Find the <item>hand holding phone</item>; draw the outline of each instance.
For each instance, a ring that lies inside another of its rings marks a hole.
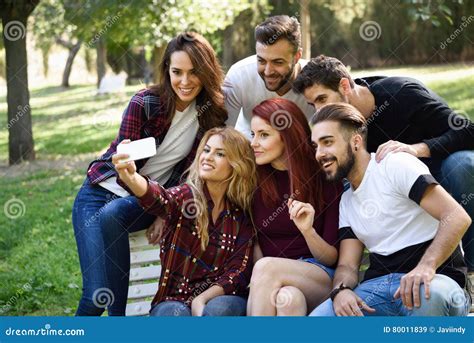
[[[130,161],[134,161],[154,156],[156,153],[156,149],[155,138],[151,137],[138,140],[127,143],[120,143],[117,147],[117,155],[122,154],[128,155],[128,158],[119,161],[122,163]]]

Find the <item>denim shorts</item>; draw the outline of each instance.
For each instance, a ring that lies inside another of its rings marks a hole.
[[[329,276],[332,280],[333,278],[335,273],[335,269],[328,267],[323,264],[313,257],[307,258],[302,257],[298,259],[298,260],[310,263],[315,265],[319,267],[325,271]]]

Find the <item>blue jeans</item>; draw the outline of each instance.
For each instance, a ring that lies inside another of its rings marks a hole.
[[[314,257],[306,258],[301,257],[299,260],[313,264],[319,267],[325,271],[329,276],[332,280],[334,278],[335,270],[334,268],[328,267],[320,262],[316,259]]]
[[[403,304],[400,298],[394,300],[394,295],[400,284],[400,280],[404,273],[395,273],[364,281],[354,291],[368,306],[377,310],[373,313],[362,311],[365,316],[465,316],[469,313],[470,303],[470,299],[466,292],[452,279],[444,275],[436,274],[431,283],[430,288],[430,299],[425,299],[424,286],[420,286],[420,292],[421,306],[408,310]],[[328,299],[311,312],[309,316],[335,316],[332,300]]]
[[[128,233],[145,229],[154,221],[155,217],[145,213],[138,203],[137,199],[132,196],[121,198],[100,186],[90,184],[87,178],[77,194],[72,211],[72,219],[80,263],[83,283],[82,294],[76,314],[80,316],[100,316],[107,307],[109,315],[124,315],[128,290],[128,280],[130,264]]]
[[[465,150],[453,153],[443,160],[439,161],[428,159],[422,159],[428,166],[432,174],[439,183],[452,195],[455,200],[461,204],[471,218],[474,219],[474,151]],[[462,245],[464,252],[464,258],[469,271],[474,271],[474,220],[462,239]]]
[[[222,295],[214,298],[209,301],[204,308],[203,312],[203,316],[246,316],[246,310],[247,300],[243,297],[231,295]],[[191,316],[191,308],[184,303],[179,301],[164,301],[152,307],[150,312],[150,316]]]

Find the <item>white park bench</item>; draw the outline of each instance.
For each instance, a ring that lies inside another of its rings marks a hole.
[[[146,230],[143,230],[129,235],[131,264],[130,275],[130,281],[128,293],[128,301],[126,309],[126,316],[147,316],[151,307],[151,302],[157,291],[158,287],[158,280],[160,276],[161,270],[159,250],[158,246],[153,246],[149,244],[145,235]]]

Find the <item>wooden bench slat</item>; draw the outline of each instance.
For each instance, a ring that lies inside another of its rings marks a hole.
[[[161,271],[161,266],[148,266],[150,267],[132,268],[130,271],[130,281],[134,281],[132,282],[138,281],[154,279],[158,279],[160,275]]]
[[[160,260],[160,254],[159,256],[160,249],[150,249],[150,250],[131,252],[130,256],[131,264],[138,264],[151,263],[156,262]]]
[[[138,299],[155,296],[156,293],[158,289],[158,282],[154,282],[154,283],[141,284],[137,285],[129,286],[128,293],[128,299]]]
[[[127,304],[126,311],[126,316],[144,316],[149,314],[149,311],[151,307],[151,302],[149,301],[143,301],[141,302],[136,302]]]
[[[137,249],[150,246],[147,239],[144,231],[136,233],[133,233],[129,235],[129,241],[131,250]]]

